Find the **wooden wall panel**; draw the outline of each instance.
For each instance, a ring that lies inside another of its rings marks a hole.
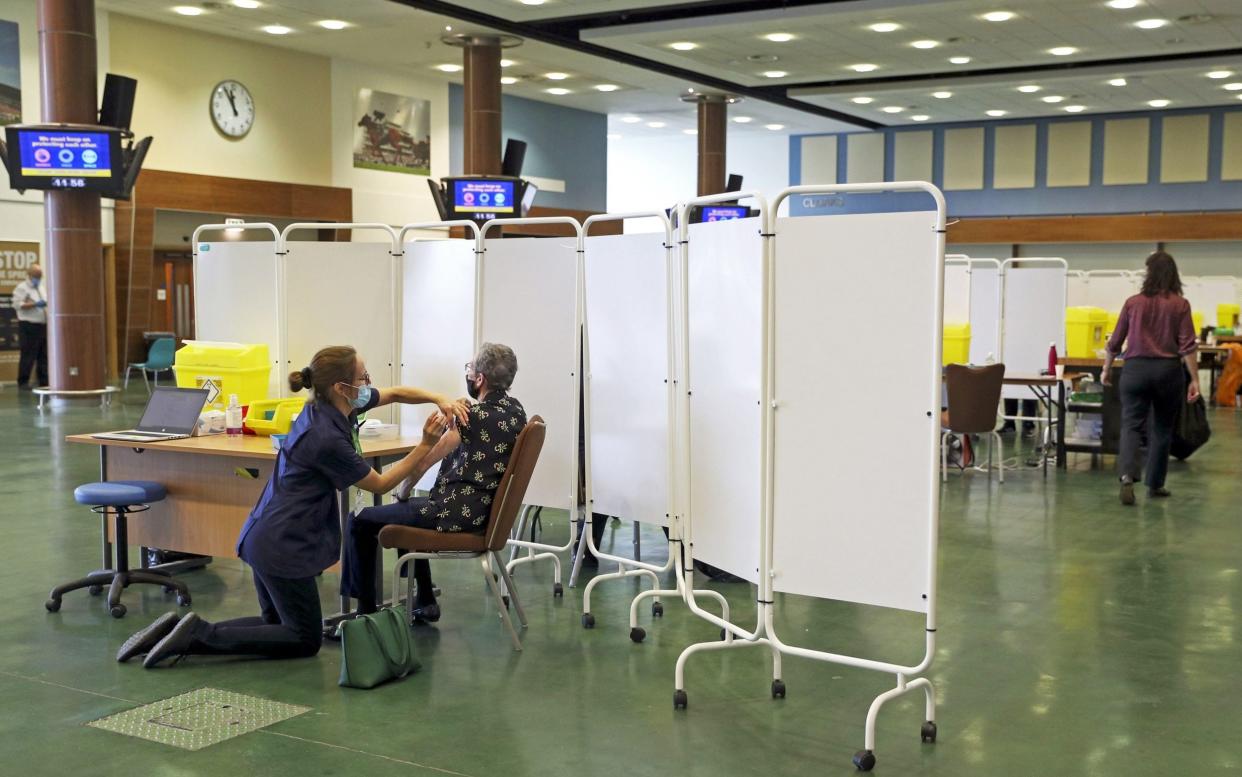
[[[1221,213],[1147,214],[1023,218],[963,219],[949,225],[947,241],[954,244],[998,244],[1120,242],[1162,242],[1184,240],[1242,240],[1242,212]]]

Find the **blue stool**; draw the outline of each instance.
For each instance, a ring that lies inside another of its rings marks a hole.
[[[166,592],[176,591],[179,606],[189,606],[191,598],[186,585],[172,578],[170,572],[153,569],[130,570],[128,566],[127,515],[148,510],[151,503],[163,500],[167,494],[163,484],[146,481],[119,481],[84,484],[75,489],[74,496],[77,503],[91,506],[93,512],[104,516],[106,545],[106,519],[108,515],[114,516],[116,557],[115,568],[96,571],[83,578],[54,588],[44,606],[50,612],[59,611],[64,593],[85,588],[93,595],[100,595],[104,585],[109,585],[108,602],[111,615],[116,618],[124,617],[127,608],[120,601],[122,591],[131,584],[139,583],[163,586]]]

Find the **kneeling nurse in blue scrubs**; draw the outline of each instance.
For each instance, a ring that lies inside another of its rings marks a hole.
[[[151,668],[168,659],[193,654],[245,655],[278,658],[315,656],[322,643],[322,621],[317,576],[336,562],[341,554],[337,494],[351,485],[376,494],[385,494],[418,470],[446,429],[447,419],[467,420],[468,404],[413,387],[373,388],[363,360],[351,346],[333,346],[318,351],[309,366],[288,376],[291,390],[311,389],[312,397],[294,423],[280,451],[274,473],[242,529],[237,546],[238,556],[251,566],[261,615],[209,624],[191,612],[182,617],[170,612],[128,639],[116,655],[119,662],[145,653],[144,667]],[[374,471],[362,457],[357,437],[357,415],[391,402],[436,404],[441,412],[432,414],[424,426],[421,444],[383,473]]]

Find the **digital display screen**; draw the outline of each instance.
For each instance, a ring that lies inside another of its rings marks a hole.
[[[12,187],[23,189],[79,189],[97,191],[110,190],[114,185],[114,163],[119,163],[120,139],[116,131],[47,127],[7,127],[10,178]]]
[[[750,208],[743,206],[704,206],[701,212],[700,222],[711,222],[741,219],[749,217],[750,213]]]
[[[518,204],[515,198],[515,182],[511,180],[457,179],[451,181],[453,210],[459,213],[479,213],[509,215],[515,213]]]

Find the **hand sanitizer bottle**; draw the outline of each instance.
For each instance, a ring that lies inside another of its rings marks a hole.
[[[226,431],[229,436],[242,435],[242,410],[236,394],[230,394],[229,401],[226,411]]]

